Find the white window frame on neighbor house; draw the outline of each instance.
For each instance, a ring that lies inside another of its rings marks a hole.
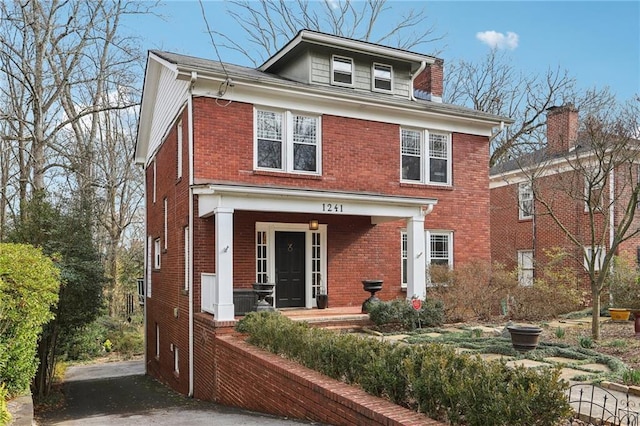
[[[428,130],[408,128],[400,128],[400,178],[402,183],[409,183],[426,184],[444,186],[451,186],[452,182],[452,151],[451,134],[443,132]],[[446,161],[446,177],[444,182],[432,179],[432,170],[434,161]],[[420,170],[418,176],[413,177],[406,177],[409,165],[405,167],[405,159],[418,158]],[[443,154],[442,149],[436,150],[436,144],[444,144],[445,153]]]
[[[388,93],[393,92],[393,67],[390,65],[379,63],[372,63],[372,91],[379,92],[383,92]],[[388,84],[388,88],[384,87]]]
[[[159,270],[161,267],[161,239],[157,237],[154,241],[154,269]]]
[[[180,119],[177,124],[177,179],[180,179],[182,177],[183,159],[183,131],[182,120]]]
[[[534,255],[533,250],[520,250],[517,252],[518,268],[518,282],[520,286],[527,287],[533,286],[534,272],[535,268],[534,261]]]
[[[446,259],[449,269],[453,269],[453,256],[454,232],[447,230],[425,230],[425,269],[427,276],[427,286],[432,285],[429,278],[429,266],[434,263],[434,261]],[[406,230],[401,231],[401,278],[402,282],[401,287],[406,289],[407,285],[407,271],[408,241]],[[447,246],[446,256],[438,256],[433,249],[433,244],[438,243],[433,239],[445,237]]]
[[[589,188],[590,182],[595,177],[591,176],[585,175],[584,180],[584,195],[585,199],[584,208],[584,212],[586,213],[590,211],[589,201],[590,197],[597,196],[597,205],[594,205],[593,211],[603,211],[604,207],[605,194],[603,181]],[[591,173],[598,173],[598,170],[591,170]]]
[[[531,183],[532,182],[523,182],[518,185],[518,193],[519,219],[522,220],[530,219],[533,217],[534,209],[533,189]]]
[[[589,271],[588,259],[591,259],[591,255],[594,248],[596,252],[594,266],[594,271],[600,271],[602,267],[606,253],[606,248],[603,246],[584,246],[584,266],[585,270]]]
[[[332,55],[331,64],[331,84],[341,86],[351,87],[354,85],[355,75],[355,71],[354,62],[352,58],[336,55]],[[347,79],[350,81],[341,81]]]
[[[184,290],[187,291],[189,290],[190,263],[189,261],[190,255],[189,227],[190,226],[185,226],[184,229]]]
[[[321,175],[322,144],[321,129],[321,117],[317,114],[261,108],[257,107],[254,110],[254,168],[257,170],[276,171],[289,173],[313,175]],[[261,142],[275,144],[280,144],[280,164],[272,166],[260,164],[259,150]],[[296,148],[315,147],[315,170],[307,170],[300,168],[295,164],[296,154]],[[309,125],[313,123],[315,127],[311,136],[296,132],[296,124],[300,121],[306,121]],[[262,120],[269,120],[269,116],[274,120],[270,123],[272,128],[261,125]]]

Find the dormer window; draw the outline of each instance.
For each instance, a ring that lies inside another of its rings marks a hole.
[[[373,75],[372,86],[373,84],[372,91],[392,92],[392,67],[388,65],[374,63],[372,75]]]
[[[332,59],[332,84],[338,85],[351,86],[353,85],[353,59],[334,55]]]

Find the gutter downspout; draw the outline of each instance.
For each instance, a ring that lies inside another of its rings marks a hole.
[[[414,101],[416,101],[417,100],[415,96],[415,90],[414,81],[417,77],[419,75],[426,69],[427,63],[426,61],[422,61],[420,66],[416,72],[412,75],[411,80],[411,88],[410,99]]]
[[[197,79],[197,73],[192,71],[191,76],[187,102],[188,118],[188,153],[189,175],[189,260],[188,258],[189,266],[188,286],[189,302],[189,385],[188,396],[193,398],[194,390],[194,316],[193,272],[193,233],[193,184],[194,180],[193,173],[193,136],[194,132],[193,117],[193,88]]]

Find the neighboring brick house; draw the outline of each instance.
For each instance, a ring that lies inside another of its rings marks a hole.
[[[575,270],[580,288],[588,292],[590,287],[587,272],[588,263],[584,258],[595,252],[593,266],[598,271],[605,253],[610,252],[612,233],[621,221],[624,210],[629,202],[630,191],[638,182],[639,164],[633,164],[633,160],[627,162],[626,167],[618,167],[607,179],[605,185],[593,185],[589,195],[589,181],[596,183],[593,179],[586,179],[583,170],[597,170],[586,161],[594,151],[590,147],[591,136],[579,131],[580,127],[578,110],[571,104],[550,108],[547,112],[547,123],[546,146],[539,150],[508,161],[491,169],[491,240],[492,260],[502,264],[509,270],[518,268],[520,285],[531,285],[536,274],[548,260],[545,250],[560,249],[569,255],[563,264]],[[622,243],[614,254],[624,256],[636,264],[640,259],[640,237],[636,236]],[[582,243],[582,247],[571,241],[550,216],[540,200],[548,201],[563,225]],[[598,211],[591,215],[586,202],[588,195],[598,206]],[[591,218],[594,220],[595,237],[591,237]],[[640,226],[640,220],[636,214],[634,230]],[[534,200],[533,185],[540,195]],[[568,166],[570,161],[581,166]],[[576,158],[583,158],[580,163],[576,163]]]
[[[367,296],[360,281],[372,278],[384,279],[381,299],[426,295],[426,264],[460,264],[477,259],[490,261],[488,141],[492,131],[511,120],[442,102],[442,61],[431,56],[310,31],[303,31],[258,69],[159,51],[149,52],[145,78],[135,159],[145,169],[147,256],[146,279],[147,371],[180,391],[208,399],[209,386],[196,378],[213,369],[207,330],[232,326],[240,305],[254,282],[275,282],[275,308],[314,308],[319,289],[326,288],[330,307],[360,306]]]

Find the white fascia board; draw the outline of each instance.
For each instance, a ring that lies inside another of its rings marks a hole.
[[[437,58],[429,56],[375,44],[319,33],[302,30],[299,34],[273,56],[257,69],[262,71],[266,70],[300,44],[304,42],[325,46],[338,48],[354,52],[377,56],[409,62],[433,64]]]
[[[500,117],[492,118],[476,117],[450,111],[439,111],[427,110],[426,106],[417,104],[414,108],[395,102],[392,98],[386,99],[380,97],[376,101],[355,95],[346,96],[328,92],[319,88],[307,88],[303,91],[298,87],[286,87],[282,85],[268,85],[259,82],[234,80],[234,86],[229,89],[221,100],[234,101],[267,107],[302,111],[312,113],[332,115],[358,119],[397,124],[403,126],[419,127],[448,132],[456,132],[491,137],[493,128],[505,122]],[[192,95],[217,98],[219,85],[224,80],[215,78],[207,80],[200,73]]]
[[[570,160],[565,158],[559,158],[544,164],[540,164],[493,175],[490,176],[490,189],[496,188],[529,181],[533,173],[534,179],[536,179],[575,170],[571,165]],[[587,162],[583,167],[589,167]],[[580,161],[586,160],[584,158]],[[588,155],[584,157],[589,157]]]
[[[226,185],[210,185],[194,188],[194,194],[198,195],[199,217],[207,217],[214,213],[215,209],[223,207],[239,210],[321,214],[338,216],[353,215],[378,217],[403,218],[424,215],[430,206],[437,204],[437,199],[427,198],[398,197],[366,194],[275,188],[268,188]]]

